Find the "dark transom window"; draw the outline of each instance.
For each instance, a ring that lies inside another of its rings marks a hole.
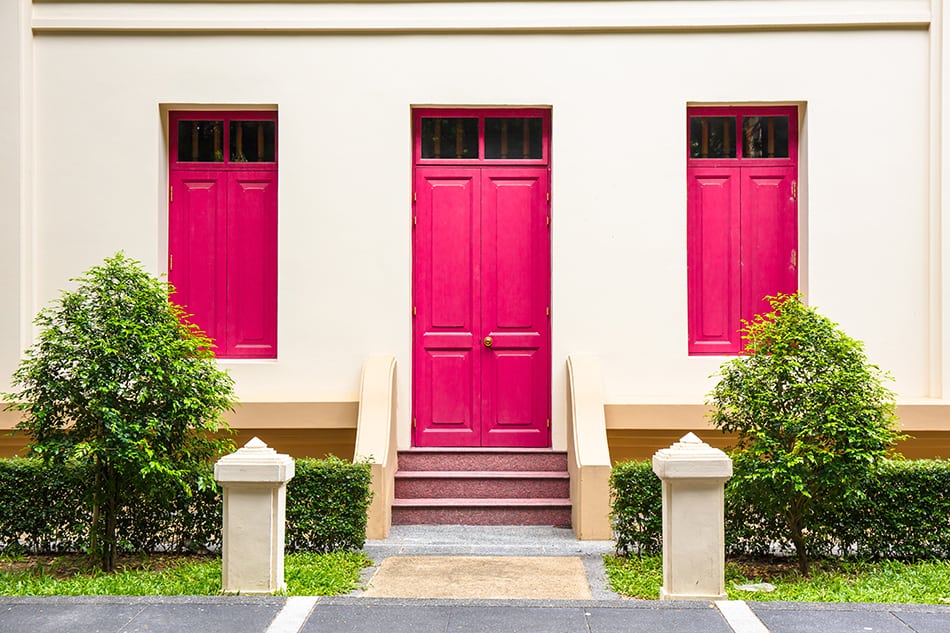
[[[468,163],[507,162],[542,164],[549,160],[549,143],[546,131],[550,124],[550,112],[542,108],[485,109],[480,110],[458,108],[436,109],[416,109],[414,117],[414,129],[416,136],[415,159],[425,162],[452,163],[463,161]]]

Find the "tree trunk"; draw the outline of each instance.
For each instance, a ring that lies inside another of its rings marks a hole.
[[[787,511],[786,520],[791,538],[796,551],[798,565],[800,573],[806,577],[810,575],[810,563],[804,536],[804,513],[808,502],[800,496],[796,496],[789,505]]]
[[[92,503],[92,517],[90,526],[88,555],[99,562],[100,566],[102,565],[102,557],[100,532],[101,530],[101,505],[102,497],[101,493],[102,479],[102,467],[97,455],[94,462],[94,482],[92,491],[90,495]]]
[[[118,487],[117,476],[113,468],[108,468],[107,497],[102,564],[103,572],[112,573],[115,569],[117,543],[116,522]]]

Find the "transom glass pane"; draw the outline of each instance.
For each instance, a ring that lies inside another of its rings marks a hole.
[[[788,139],[788,116],[745,116],[742,123],[743,157],[748,158],[785,158],[789,156]]]
[[[229,126],[230,138],[230,162],[275,162],[275,126],[273,121],[231,121]]]
[[[716,117],[700,116],[690,118],[690,157],[703,159],[726,158],[736,158],[735,130],[735,117]]]
[[[530,117],[526,118],[485,118],[485,159],[541,159],[543,150],[542,145],[542,117]]]
[[[219,120],[179,120],[178,125],[178,162],[223,162],[224,158],[223,149],[223,122]]]
[[[424,117],[421,121],[421,158],[454,159],[479,159],[478,144],[478,118],[428,118]]]

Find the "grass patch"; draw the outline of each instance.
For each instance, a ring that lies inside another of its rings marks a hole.
[[[205,556],[167,556],[163,555],[120,557],[114,574],[102,574],[86,557],[80,555],[0,557],[0,596],[74,595],[215,595],[221,592],[221,561],[219,557]],[[360,569],[373,563],[361,552],[333,552],[326,554],[298,553],[285,556],[285,580],[288,586],[287,595],[340,595],[358,589]]]
[[[362,569],[374,563],[361,552],[333,552],[325,554],[311,553],[302,553],[292,554],[285,557],[285,580],[288,587],[287,594],[294,596],[320,596],[345,594],[359,588],[359,576]]]
[[[662,582],[662,558],[658,556],[624,557],[604,555],[604,561],[609,587],[614,591],[622,595],[636,598],[651,599],[657,599]]]
[[[793,560],[739,560],[727,562],[725,571],[726,591],[730,599],[762,601],[845,602],[921,603],[936,604],[950,602],[950,561],[930,561],[907,563],[897,561],[867,562],[832,560],[814,560],[811,576],[802,577]],[[627,558],[607,555],[604,559],[610,588],[624,596],[657,600],[662,582],[662,559],[659,555]],[[766,583],[776,586],[773,592],[751,592],[736,589],[736,585]]]

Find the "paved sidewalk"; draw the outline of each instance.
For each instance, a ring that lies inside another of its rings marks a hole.
[[[0,597],[0,633],[374,633],[710,633],[950,633],[950,605],[913,605],[722,602],[666,602],[624,599],[607,589],[601,555],[612,550],[612,542],[577,542],[569,531],[550,528],[496,528],[395,526],[388,540],[367,542],[365,551],[379,565],[388,558],[436,556],[497,557],[567,557],[580,559],[593,598],[589,600],[552,599],[540,600],[485,599],[373,598],[359,591],[349,596],[328,598],[306,597]],[[367,569],[363,581],[371,586],[377,567]],[[455,577],[452,582],[465,583],[465,577]]]
[[[947,633],[950,629],[950,607],[927,605],[879,605],[783,603],[748,603],[757,618],[750,621],[735,617],[734,607],[746,608],[747,603],[664,602],[628,600],[574,601],[535,601],[403,600],[350,597],[327,598],[157,597],[33,597],[25,598],[0,598],[0,633],[368,633],[648,633],[663,632],[690,633]]]

